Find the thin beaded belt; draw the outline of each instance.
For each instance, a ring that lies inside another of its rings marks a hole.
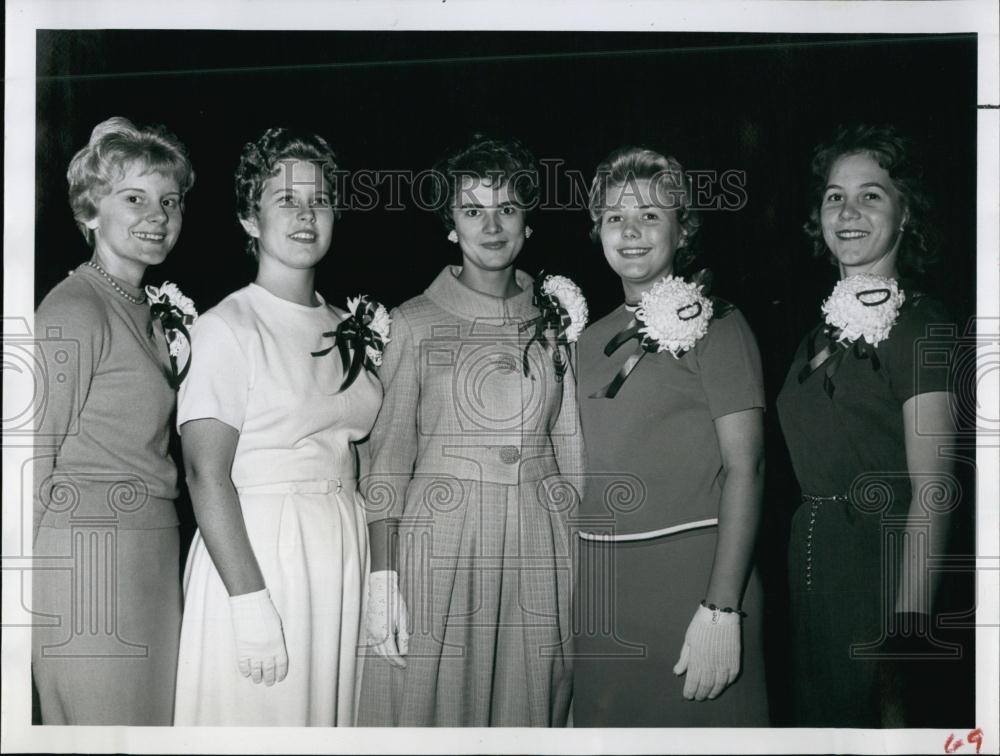
[[[806,590],[812,590],[812,549],[814,529],[818,510],[822,504],[839,503],[846,503],[850,500],[847,495],[841,494],[829,496],[818,496],[802,493],[801,498],[803,503],[811,505],[810,518],[806,541]]]
[[[846,494],[840,494],[829,496],[818,496],[802,493],[801,498],[804,503],[815,504],[831,503],[834,502],[846,503],[850,500]]]

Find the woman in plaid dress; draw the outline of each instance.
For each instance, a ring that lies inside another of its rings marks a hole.
[[[530,231],[525,210],[537,197],[537,171],[533,157],[517,142],[477,138],[438,166],[448,201],[439,203],[449,240],[461,248],[462,265],[445,267],[426,291],[392,311],[393,333],[380,374],[387,394],[371,438],[371,474],[361,484],[368,502],[372,563],[367,624],[371,648],[363,680],[358,724],[408,726],[563,726],[567,720],[572,672],[567,648],[570,582],[566,514],[577,499],[562,477],[579,469],[580,452],[574,380],[566,348],[532,340],[539,311],[533,303],[532,278],[513,266]]]

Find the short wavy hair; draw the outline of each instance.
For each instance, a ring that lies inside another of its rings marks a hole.
[[[923,274],[936,259],[936,245],[932,242],[931,225],[932,204],[924,183],[922,167],[915,159],[916,152],[912,140],[899,132],[893,125],[859,125],[839,126],[831,139],[820,144],[815,148],[812,157],[810,186],[812,202],[804,230],[812,242],[814,255],[818,257],[828,256],[831,262],[836,264],[836,259],[828,249],[823,237],[820,210],[830,172],[835,162],[842,157],[862,153],[870,154],[882,168],[886,170],[899,194],[908,217],[902,230],[897,256],[897,267],[903,277]]]
[[[318,134],[298,133],[285,128],[269,128],[256,140],[244,145],[235,175],[235,188],[237,215],[240,220],[249,220],[257,215],[265,182],[279,172],[282,160],[302,160],[321,165],[331,197],[335,220],[340,217],[340,199],[338,182],[339,170],[336,156],[330,145]],[[259,256],[259,240],[248,236],[247,253],[256,260]]]
[[[694,209],[691,182],[678,159],[644,146],[623,146],[613,151],[598,165],[589,192],[588,207],[593,226],[590,232],[591,239],[599,244],[603,210],[607,209],[607,194],[610,187],[627,185],[638,180],[663,181],[672,187],[669,191],[678,201],[677,218],[684,235],[685,243],[676,249],[674,265],[677,270],[682,271],[693,262],[698,253],[692,243],[702,221]]]
[[[85,225],[97,215],[99,201],[109,194],[114,181],[120,180],[132,164],[139,162],[150,172],[160,173],[175,179],[180,189],[182,210],[184,196],[194,184],[195,174],[186,149],[179,139],[160,125],[139,127],[125,117],[111,117],[94,127],[87,145],[78,151],[71,160],[67,172],[69,203],[78,227],[90,246],[94,246],[94,232]]]
[[[435,164],[432,170],[435,175],[433,207],[447,230],[455,229],[452,209],[462,181],[466,177],[483,179],[498,187],[508,184],[518,205],[527,211],[536,207],[539,195],[539,175],[537,163],[533,155],[519,140],[512,138],[503,140],[476,133],[466,145],[450,151]]]

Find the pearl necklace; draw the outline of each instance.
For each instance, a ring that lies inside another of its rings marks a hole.
[[[145,304],[146,300],[145,293],[141,298],[133,296],[126,291],[98,264],[92,261],[88,261],[84,264],[94,269],[107,281],[118,294],[133,304],[140,305]]]

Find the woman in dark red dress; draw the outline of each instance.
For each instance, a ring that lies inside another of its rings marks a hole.
[[[624,290],[625,302],[585,331],[579,342],[579,398],[587,464],[578,538],[574,618],[574,722],[576,726],[767,726],[768,712],[761,644],[760,584],[750,566],[760,512],[763,475],[763,388],[759,355],[753,335],[740,311],[671,274],[691,260],[690,243],[699,223],[690,209],[690,186],[678,162],[646,148],[623,148],[612,153],[598,168],[589,199],[594,233]]]

